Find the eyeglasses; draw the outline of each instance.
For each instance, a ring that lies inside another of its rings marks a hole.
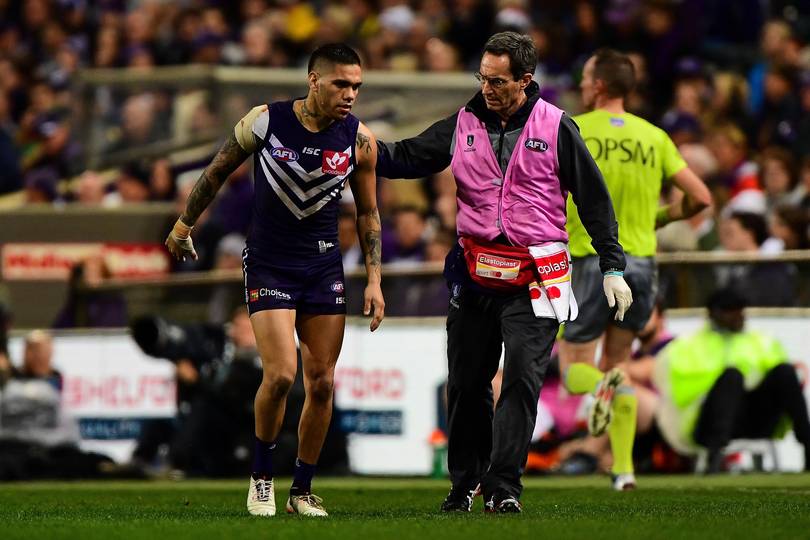
[[[509,81],[501,78],[491,78],[483,76],[480,72],[476,72],[474,75],[477,80],[482,86],[486,83],[493,89],[500,89],[504,87]]]

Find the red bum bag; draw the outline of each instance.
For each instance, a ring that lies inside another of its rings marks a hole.
[[[514,292],[537,280],[537,269],[534,261],[527,248],[511,246],[475,239],[468,237],[463,237],[461,241],[469,274],[474,282],[484,287],[504,292]]]

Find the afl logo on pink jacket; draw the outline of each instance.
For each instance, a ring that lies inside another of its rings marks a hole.
[[[549,147],[548,143],[541,139],[534,138],[530,138],[526,140],[525,147],[530,150],[537,152],[545,152]]]

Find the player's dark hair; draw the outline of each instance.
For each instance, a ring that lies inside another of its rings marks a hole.
[[[357,52],[347,45],[343,43],[330,43],[318,47],[311,55],[307,66],[308,73],[313,71],[319,62],[327,62],[332,64],[349,65],[361,65],[361,61]]]
[[[489,38],[484,47],[484,52],[499,56],[504,54],[508,55],[510,62],[510,69],[514,80],[519,80],[525,73],[534,74],[537,63],[537,52],[533,40],[530,36],[511,31],[506,31],[495,34]]]
[[[593,77],[595,81],[598,79],[604,81],[608,96],[614,98],[626,98],[634,88],[636,83],[635,69],[628,55],[612,49],[607,48],[603,48],[596,51],[594,55],[595,60]]]

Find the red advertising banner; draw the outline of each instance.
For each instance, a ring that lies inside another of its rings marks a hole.
[[[111,277],[122,278],[139,278],[166,275],[170,270],[169,258],[162,244],[114,244],[92,243],[8,243],[3,245],[0,254],[2,277],[6,280],[65,280],[69,278],[71,268],[87,259],[101,257],[110,273]]]

